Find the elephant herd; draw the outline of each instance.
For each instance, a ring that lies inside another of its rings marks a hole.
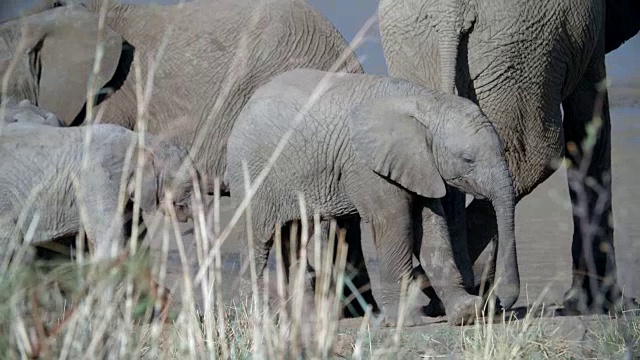
[[[138,200],[142,211],[151,213],[166,209],[160,205],[170,199],[177,221],[186,222],[190,216],[189,207],[193,190],[192,180],[199,181],[197,172],[191,161],[186,148],[152,135],[146,135],[142,146],[137,146],[138,135],[133,131],[114,124],[98,124],[80,127],[67,127],[62,125],[55,114],[33,105],[27,100],[17,101],[5,99],[5,110],[2,118],[4,125],[0,134],[0,169],[4,178],[0,200],[0,221],[1,259],[20,256],[20,243],[24,241],[37,246],[76,235],[83,227],[89,241],[89,251],[98,259],[116,257],[126,242],[126,217],[131,215],[130,211],[119,211],[120,189],[124,188],[129,201]],[[137,165],[126,166],[128,152],[134,159],[143,158],[141,171],[137,172]],[[90,146],[86,146],[87,135],[91,137]]]
[[[526,1],[486,0],[379,0],[378,16],[383,48],[390,76],[365,75],[352,49],[333,25],[316,10],[301,0],[199,0],[171,6],[119,4],[115,0],[45,1],[18,18],[0,23],[0,72],[3,76],[0,112],[0,256],[16,258],[21,242],[39,246],[84,230],[95,257],[114,257],[127,240],[127,221],[133,202],[148,214],[160,209],[182,223],[188,221],[194,184],[209,195],[217,190],[237,205],[248,195],[245,180],[258,178],[265,167],[272,167],[253,195],[251,206],[254,258],[260,282],[272,245],[276,227],[286,228],[301,219],[297,195],[303,194],[311,215],[319,213],[324,225],[331,219],[345,230],[355,276],[368,281],[366,262],[360,248],[360,225],[370,223],[380,265],[381,287],[372,289],[390,325],[396,322],[405,279],[417,280],[431,300],[430,309],[439,308],[452,324],[470,323],[484,301],[471,266],[491,242],[488,281],[496,283],[495,292],[505,309],[514,305],[520,294],[520,285],[514,227],[515,205],[556,170],[555,162],[565,156],[577,168],[587,159],[585,178],[571,180],[570,191],[574,217],[572,286],[565,295],[564,308],[575,313],[615,311],[632,301],[623,297],[616,280],[611,201],[611,126],[606,89],[605,55],[640,31],[640,4],[631,0]],[[419,324],[421,313],[414,312],[408,323]],[[475,198],[465,207],[465,193]]]

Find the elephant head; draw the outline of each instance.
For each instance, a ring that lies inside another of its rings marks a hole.
[[[160,207],[161,212],[166,213],[165,205],[170,205],[174,208],[178,222],[186,222],[191,217],[190,206],[191,197],[194,192],[194,181],[201,185],[201,179],[186,149],[180,146],[147,134],[142,156],[143,160],[142,166],[135,166],[130,173],[127,187],[130,199],[134,200],[137,179],[136,174],[141,170],[140,183],[140,206],[143,211],[150,213],[154,212]],[[171,193],[171,204],[165,204],[169,193]],[[133,163],[137,164],[138,157],[134,156]]]
[[[61,127],[65,125],[60,121],[56,115],[32,104],[29,100],[24,100],[17,102],[11,99],[5,99],[0,106],[0,114],[2,114],[2,121],[7,124],[14,123],[27,123],[39,125],[43,125],[57,127]],[[4,107],[4,113],[2,113],[1,107]]]
[[[54,113],[66,124],[70,124],[82,110],[86,102],[88,88],[95,94],[114,76],[122,51],[123,39],[112,30],[105,26],[101,28],[98,16],[80,5],[68,7],[58,7],[0,24],[0,75],[7,78],[6,86],[0,90],[1,97],[13,97],[19,99],[27,99],[38,106]],[[60,96],[63,89],[65,96]]]
[[[445,182],[477,198],[485,198],[491,201],[496,212],[499,232],[497,253],[495,257],[497,276],[503,280],[496,292],[504,306],[509,309],[519,298],[520,283],[516,252],[514,220],[515,212],[514,190],[511,176],[506,163],[501,140],[488,119],[472,101],[453,95],[435,94],[431,95],[404,97],[376,98],[362,104],[354,110],[349,118],[350,132],[354,149],[358,157],[379,175],[420,196],[431,198],[442,198],[446,192]]]

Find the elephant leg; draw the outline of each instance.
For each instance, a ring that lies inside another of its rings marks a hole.
[[[412,269],[412,277],[419,285],[421,290],[430,300],[429,304],[422,309],[426,316],[434,317],[445,316],[445,310],[444,305],[435,291],[427,274],[420,263]],[[420,260],[420,255],[422,247],[422,211],[414,211],[413,214],[414,235],[413,248],[413,253],[416,259]],[[445,216],[447,216],[446,211],[445,212]]]
[[[283,263],[283,267],[285,278],[291,290],[294,290],[295,282],[294,282],[298,275],[298,271],[304,271],[304,281],[302,290],[304,294],[313,294],[315,289],[313,276],[314,271],[309,262],[308,257],[303,265],[301,261],[302,229],[299,221],[293,221],[282,227],[281,238],[281,256]],[[313,231],[310,228],[308,234],[310,240]]]
[[[98,174],[94,179],[81,183],[78,203],[81,210],[81,223],[85,230],[89,251],[91,258],[100,262],[112,260],[116,258],[124,247],[125,240],[124,221],[123,214],[118,213],[117,196],[111,196],[108,190],[117,189],[104,178],[100,178],[102,174]],[[115,284],[108,282],[102,290],[101,300],[106,304],[110,304],[114,296]],[[117,194],[116,190],[111,194]]]
[[[411,200],[403,191],[395,187],[388,189],[379,194],[398,195],[393,197],[383,196],[379,199],[375,199],[372,206],[377,211],[370,215],[374,243],[380,264],[379,268],[381,288],[377,297],[382,303],[384,326],[395,326],[400,320],[400,310],[402,306],[406,308],[403,324],[407,326],[415,326],[423,324],[420,316],[421,312],[416,310],[413,306],[407,308],[408,305],[405,301],[413,267],[412,261],[413,249],[413,229],[411,211]]]
[[[569,312],[582,313],[594,311],[599,312],[611,310],[621,298],[621,291],[617,284],[613,232],[613,220],[611,200],[611,124],[606,89],[598,90],[606,76],[605,71],[604,53],[600,48],[599,55],[594,56],[580,84],[572,94],[563,102],[565,139],[566,143],[565,154],[570,163],[568,167],[568,182],[572,205],[574,227],[572,245],[573,276],[571,288],[565,295],[564,302],[565,307]],[[595,134],[589,134],[591,125],[596,125]],[[595,124],[591,120],[600,118],[599,124]]]
[[[281,265],[284,273],[284,280],[288,285],[290,282],[291,267],[298,260],[300,234],[299,223],[294,227],[292,222],[281,227],[281,249],[280,253],[282,261]],[[277,241],[274,236],[273,243]],[[296,231],[295,235],[292,231]],[[293,240],[296,243],[292,244]]]
[[[345,241],[348,246],[346,261],[345,275],[349,280],[357,292],[352,291],[352,288],[346,284],[343,289],[343,295],[346,299],[343,310],[343,317],[364,316],[367,306],[371,305],[373,314],[379,312],[379,308],[373,296],[371,289],[371,282],[366,265],[361,240],[362,235],[360,225],[362,219],[358,216],[356,217],[337,219],[337,228],[345,230]],[[335,265],[338,244],[335,242],[333,254],[333,262]]]
[[[129,239],[132,235],[134,219],[133,213],[133,202],[128,202],[124,209],[125,217],[124,228],[125,238]],[[146,226],[141,211],[138,217],[138,244],[142,242],[146,235],[148,230]]]
[[[93,258],[98,259],[111,259],[116,257],[118,252],[123,249],[125,241],[125,235],[122,216],[117,213],[117,207],[105,207],[99,210],[88,206],[85,227]]]
[[[343,317],[364,316],[367,306],[370,305],[373,313],[378,313],[380,310],[373,296],[371,289],[371,282],[365,262],[361,241],[361,219],[358,215],[357,217],[342,218],[336,220],[336,230],[345,229],[345,241],[348,246],[346,258],[345,276],[350,280],[351,284],[344,284],[342,292],[345,299],[343,310]],[[306,275],[308,276],[309,281],[305,282],[306,290],[309,294],[315,291],[316,272],[307,259]],[[328,243],[330,230],[330,220],[323,220],[320,224],[320,238],[322,243]],[[332,250],[332,263],[335,268],[338,252],[338,243],[336,241]],[[357,294],[353,292],[352,287],[358,290]],[[282,255],[284,260],[285,254]]]
[[[461,273],[464,285],[467,291],[477,294],[475,288],[474,277],[470,255],[468,250],[467,241],[465,201],[465,194],[454,187],[447,185],[447,194],[441,201],[445,216],[447,220],[447,226],[456,265]],[[435,317],[445,315],[444,306],[434,290],[425,271],[418,266],[413,269],[413,276],[419,283],[424,294],[429,297],[430,301],[429,305],[424,308],[426,315]],[[421,248],[421,239],[417,238],[414,242],[414,255],[419,259]],[[421,225],[421,219],[416,219],[415,224]]]
[[[119,212],[118,208],[120,181],[112,176],[99,162],[94,160],[86,169],[81,170],[80,176],[74,179],[75,194],[81,217],[81,222],[86,232],[90,252],[95,259],[104,259],[115,258],[118,252],[122,250],[125,243],[124,217],[125,211]]]
[[[103,198],[100,194],[95,196],[91,195],[86,197],[81,203],[84,208],[83,212],[85,213],[83,224],[85,229],[91,256],[96,259],[111,259],[116,257],[118,252],[124,248],[125,240],[124,219],[123,214],[118,214],[117,204],[109,199]]]
[[[467,244],[468,254],[471,264],[474,264],[490,243],[495,244],[498,237],[497,221],[495,210],[490,202],[486,200],[480,200],[474,199],[466,209],[467,214],[466,225],[468,240]],[[481,278],[475,280],[472,292],[487,297],[491,288],[495,274],[495,262],[493,261],[494,251],[490,251]]]
[[[468,243],[468,236],[466,227],[467,219],[465,204],[465,194],[461,191],[451,186],[447,185],[447,194],[441,202],[447,223],[448,232],[456,265],[461,273],[463,284],[468,291],[472,290],[474,283],[474,276],[472,268],[472,263],[469,252]]]
[[[251,244],[245,244],[247,249],[245,253],[247,263],[243,264],[240,280],[240,292],[245,298],[250,297],[253,292],[254,281],[257,288],[257,293],[258,303],[262,303],[264,291],[264,271],[266,268],[269,254],[274,242],[273,233],[259,227],[254,226],[251,234],[253,239],[249,239],[247,235],[247,229],[243,227],[241,235],[247,242],[251,240]],[[252,277],[255,271],[255,278]],[[253,264],[250,263],[253,259]],[[263,223],[259,221],[256,223]]]
[[[468,293],[464,278],[456,263],[454,250],[449,235],[448,226],[443,208],[439,200],[428,199],[422,208],[416,207],[415,211],[421,218],[421,231],[415,234],[416,238],[421,237],[420,261],[437,295],[444,305],[449,323],[453,325],[468,324],[473,323],[477,312],[482,309],[482,298]]]
[[[0,274],[6,265],[8,266],[22,244],[21,232],[18,228],[14,219],[10,217],[2,217],[0,214]]]
[[[495,241],[498,235],[496,215],[493,207],[489,201],[474,199],[466,208],[466,226],[467,238],[466,245],[458,243],[456,239],[452,239],[454,258],[461,272],[465,286],[469,293],[483,296],[486,302],[492,293],[490,291],[495,272],[493,258],[493,252],[490,252],[490,257],[486,262],[481,279],[475,279],[472,266],[491,242]],[[418,278],[424,293],[433,301],[423,310],[429,316],[444,316],[444,308],[437,296],[428,278],[424,272],[418,269],[414,269],[414,276]],[[447,202],[443,202],[446,216],[450,215],[444,206]]]
[[[321,247],[328,243],[330,233],[330,229],[331,221],[336,221],[333,219],[328,219],[322,220],[322,218],[320,222],[319,233],[320,231],[319,237],[320,241],[319,245]],[[315,284],[317,280],[318,273],[310,263],[310,257],[307,260],[307,275],[312,278],[313,286],[315,292]],[[334,263],[337,255],[335,246],[334,251],[332,255]],[[310,237],[315,239],[315,232]],[[313,264],[317,267],[321,264]],[[315,242],[313,245],[315,246]]]

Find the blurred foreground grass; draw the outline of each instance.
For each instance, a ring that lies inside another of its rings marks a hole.
[[[481,324],[459,327],[437,324],[418,328],[382,329],[369,317],[339,320],[324,304],[335,303],[330,293],[315,310],[302,308],[298,317],[276,311],[257,314],[249,303],[211,303],[210,314],[197,314],[194,306],[181,306],[176,303],[167,304],[167,297],[158,292],[152,281],[152,273],[156,268],[149,253],[139,252],[133,257],[124,256],[107,264],[73,262],[39,263],[11,267],[0,279],[0,354],[7,359],[43,358],[78,359],[149,359],[278,358],[379,358],[550,359],[630,359],[640,357],[640,320],[637,314],[626,313],[616,319],[601,316],[538,318],[530,314],[519,320],[503,322],[500,317],[484,319]],[[196,303],[196,291],[191,294],[172,294],[173,299],[182,295],[182,303]],[[292,340],[296,333],[300,337],[299,346]]]

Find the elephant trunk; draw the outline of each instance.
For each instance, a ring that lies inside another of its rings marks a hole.
[[[438,35],[438,47],[439,53],[441,81],[440,86],[442,92],[456,95],[456,73],[457,67],[458,47],[463,34],[469,30],[474,19],[474,13],[469,9],[469,5],[463,0],[439,0],[436,8],[440,9],[435,13],[435,28]]]
[[[457,52],[460,38],[457,32],[452,28],[443,29],[442,34],[439,34],[439,55],[441,80],[440,87],[442,92],[455,95],[456,88],[455,83]]]
[[[494,260],[496,280],[501,282],[497,285],[496,293],[505,309],[507,309],[514,305],[519,296],[520,288],[520,280],[517,259],[514,216],[515,216],[515,198],[513,185],[506,166],[501,166],[496,181],[494,181],[495,186],[491,200],[496,214],[498,230],[498,243],[494,245]]]

